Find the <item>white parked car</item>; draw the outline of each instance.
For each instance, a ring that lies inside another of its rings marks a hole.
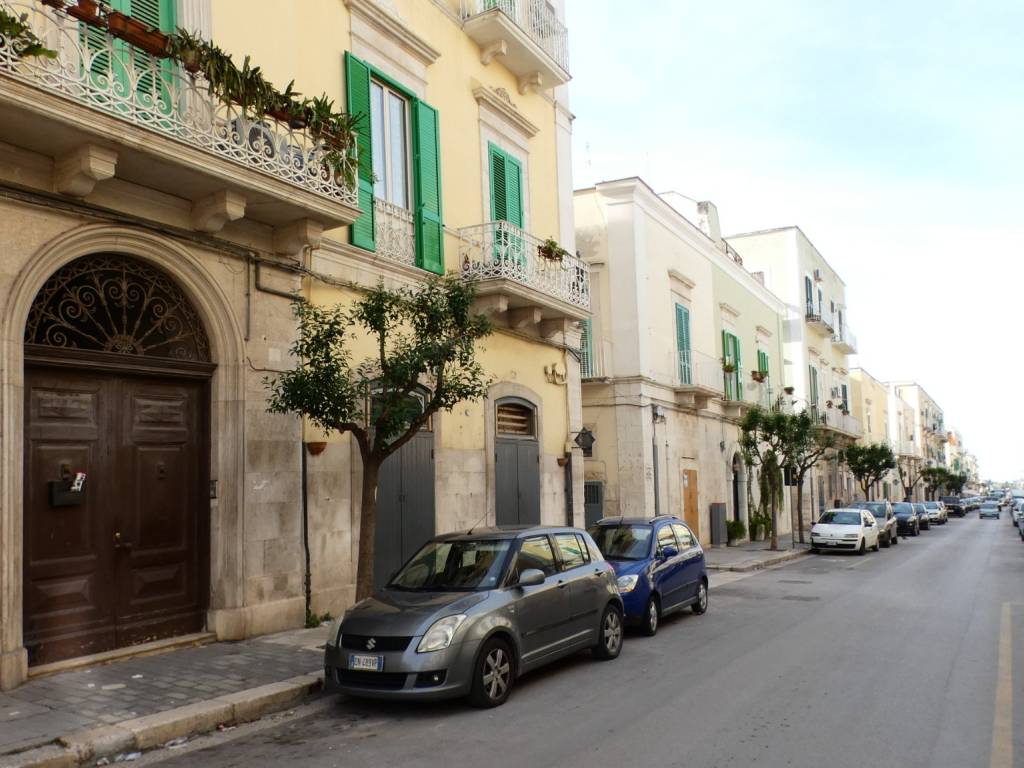
[[[942,501],[925,501],[924,506],[928,514],[930,523],[939,524],[945,524],[948,520],[948,513],[944,504]]]
[[[860,556],[870,548],[875,551],[879,551],[879,528],[874,517],[868,510],[840,508],[827,510],[821,516],[811,529],[811,547],[814,552],[835,549],[855,550]]]
[[[1011,510],[1012,523],[1020,528],[1022,519],[1024,521],[1024,499],[1017,499],[1015,502]],[[1022,529],[1022,536],[1024,536],[1024,529]]]

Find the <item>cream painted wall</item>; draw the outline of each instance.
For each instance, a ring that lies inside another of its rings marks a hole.
[[[889,404],[888,387],[863,369],[855,368],[850,373],[851,399],[851,412],[861,422],[864,432],[860,442],[867,444],[889,442],[890,438]]]

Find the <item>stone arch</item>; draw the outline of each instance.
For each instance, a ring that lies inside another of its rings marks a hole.
[[[741,521],[749,530],[748,488],[748,484],[750,480],[738,442],[732,441],[727,447],[725,454],[727,465],[727,476],[730,480],[728,492],[729,505],[732,512],[731,519]]]
[[[5,404],[0,432],[0,519],[0,595],[3,620],[0,632],[0,688],[11,688],[26,678],[27,659],[22,640],[23,573],[21,552],[23,535],[24,331],[31,307],[40,289],[52,274],[74,259],[101,252],[127,255],[150,263],[167,273],[187,296],[199,314],[209,338],[211,357],[217,366],[210,383],[210,477],[218,486],[217,500],[211,501],[210,584],[208,627],[227,639],[233,633],[223,631],[216,615],[223,610],[242,606],[243,556],[242,516],[244,453],[242,435],[245,411],[244,368],[244,341],[226,294],[193,251],[171,238],[127,226],[91,223],[60,234],[41,246],[17,275],[0,317],[0,402]]]

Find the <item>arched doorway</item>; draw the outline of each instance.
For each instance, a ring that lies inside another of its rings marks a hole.
[[[540,523],[540,475],[537,415],[535,406],[523,398],[509,397],[498,400],[495,406],[495,463],[496,525],[532,525]]]
[[[435,489],[434,436],[432,420],[429,420],[413,438],[386,459],[380,469],[374,555],[374,579],[376,588],[382,588],[389,579],[435,532]],[[421,409],[429,397],[429,392],[421,388],[409,396],[417,400]]]
[[[742,459],[739,453],[733,455],[732,464],[732,494],[734,518],[735,521],[744,521],[744,516],[742,512],[746,492],[744,469]]]
[[[24,644],[33,665],[202,630],[208,590],[208,514],[203,512],[209,486],[209,380],[214,368],[206,331],[188,297],[167,274],[145,262],[118,253],[78,257],[52,274],[36,295],[25,326],[24,429]]]

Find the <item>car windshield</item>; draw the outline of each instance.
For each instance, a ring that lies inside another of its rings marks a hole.
[[[611,560],[641,560],[649,555],[652,532],[651,527],[646,525],[600,525],[592,527],[589,531],[605,558]]]
[[[982,506],[982,508],[989,509],[994,509],[998,508],[998,505],[994,502],[985,502]]]
[[[822,514],[818,521],[820,524],[843,525],[861,525],[861,516],[859,512],[837,510],[835,511],[830,510]]]
[[[910,503],[902,502],[898,502],[893,505],[894,513],[899,516],[904,516],[912,514],[914,511],[913,507]]]
[[[438,592],[445,591],[466,591],[491,589],[497,586],[511,542],[507,539],[480,539],[476,540],[439,541],[428,542],[399,572],[388,585],[389,589]]]
[[[884,503],[878,502],[856,502],[851,504],[851,508],[864,509],[871,511],[873,515],[880,516],[884,516],[885,512],[885,507]]]
[[[938,509],[938,503],[936,502],[926,502],[924,506],[928,509]]]

